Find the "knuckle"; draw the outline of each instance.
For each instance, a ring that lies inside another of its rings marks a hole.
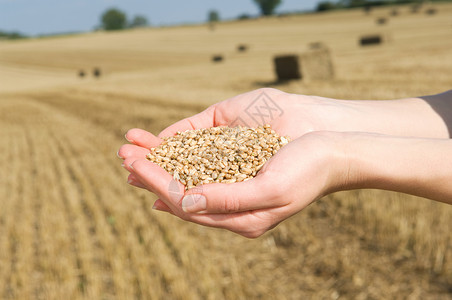
[[[131,169],[135,171],[135,172],[140,174],[145,173],[144,171],[146,170],[145,167],[147,163],[146,161],[142,160],[136,160],[132,162],[130,166],[131,166]]]
[[[239,197],[238,199],[235,195],[229,194],[225,197],[225,200],[223,204],[222,211],[228,213],[241,211],[240,210],[241,207]]]

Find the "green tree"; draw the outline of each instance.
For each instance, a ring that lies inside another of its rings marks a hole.
[[[211,22],[218,22],[220,19],[219,13],[215,10],[211,10],[210,12],[209,10],[208,17],[208,21]]]
[[[112,9],[109,9],[103,14],[101,18],[102,26],[105,30],[120,30],[126,28],[127,24],[127,19],[125,13],[115,8],[110,8]]]
[[[369,3],[368,2],[367,0],[343,0],[339,1],[340,5],[347,8],[360,7],[364,6]]]
[[[280,5],[282,1],[280,0],[254,0],[254,2],[259,6],[262,15],[267,15],[265,16],[271,15],[273,14],[276,8],[276,7]]]
[[[149,25],[148,19],[144,16],[140,15],[136,15],[133,19],[129,26],[132,28],[145,27]]]
[[[333,2],[327,1],[321,1],[323,2],[319,2],[317,6],[316,11],[325,11],[329,10],[337,8],[336,7],[336,6]]]
[[[251,16],[246,13],[244,13],[240,15],[236,18],[239,20],[247,20],[251,18]]]
[[[18,32],[6,32],[0,31],[0,40],[3,39],[20,39],[28,37]]]

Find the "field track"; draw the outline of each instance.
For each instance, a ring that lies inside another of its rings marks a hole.
[[[452,299],[452,210],[450,206],[396,193],[362,190],[334,194],[319,201],[257,240],[248,240],[227,232],[186,223],[171,216],[151,211],[155,196],[129,186],[116,154],[128,128],[139,127],[157,133],[173,122],[201,111],[211,103],[263,86],[272,86],[286,91],[350,99],[387,99],[441,92],[452,87],[452,5],[442,5],[437,17],[403,14],[383,29],[376,27],[374,17],[388,13],[384,9],[375,11],[371,20],[360,11],[219,24],[214,33],[201,26],[140,30],[108,34],[104,33],[16,42],[0,42],[0,180],[0,299],[367,299]],[[304,46],[320,38],[332,48],[337,76],[334,81],[275,83],[270,61],[274,53],[296,51],[300,44]],[[392,36],[392,43],[362,50],[356,43],[359,34],[382,31]],[[100,80],[76,77],[79,68],[89,69],[98,64],[106,73]],[[234,46],[244,40],[249,41],[251,53],[240,55],[234,52]],[[226,61],[218,66],[210,63],[211,54],[224,51]]]

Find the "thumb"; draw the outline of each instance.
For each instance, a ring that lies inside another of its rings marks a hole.
[[[217,183],[202,185],[188,191],[182,200],[181,204],[184,211],[188,213],[233,213],[274,207],[284,205],[282,202],[283,197],[278,196],[277,191],[273,185],[269,186],[265,181],[263,176],[258,176],[250,180],[243,182],[229,184]]]

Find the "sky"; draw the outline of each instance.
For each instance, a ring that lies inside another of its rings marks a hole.
[[[221,19],[231,19],[245,13],[251,15],[258,15],[259,11],[253,0],[132,0],[0,0],[0,31],[18,31],[27,35],[34,35],[86,31],[90,31],[100,23],[100,15],[109,8],[117,8],[125,12],[129,19],[136,15],[142,15],[148,18],[149,22],[154,26],[171,25],[186,23],[198,23],[206,21],[208,12],[212,10],[218,11]],[[320,0],[283,0],[282,4],[278,7],[277,12],[298,11],[312,10]]]

